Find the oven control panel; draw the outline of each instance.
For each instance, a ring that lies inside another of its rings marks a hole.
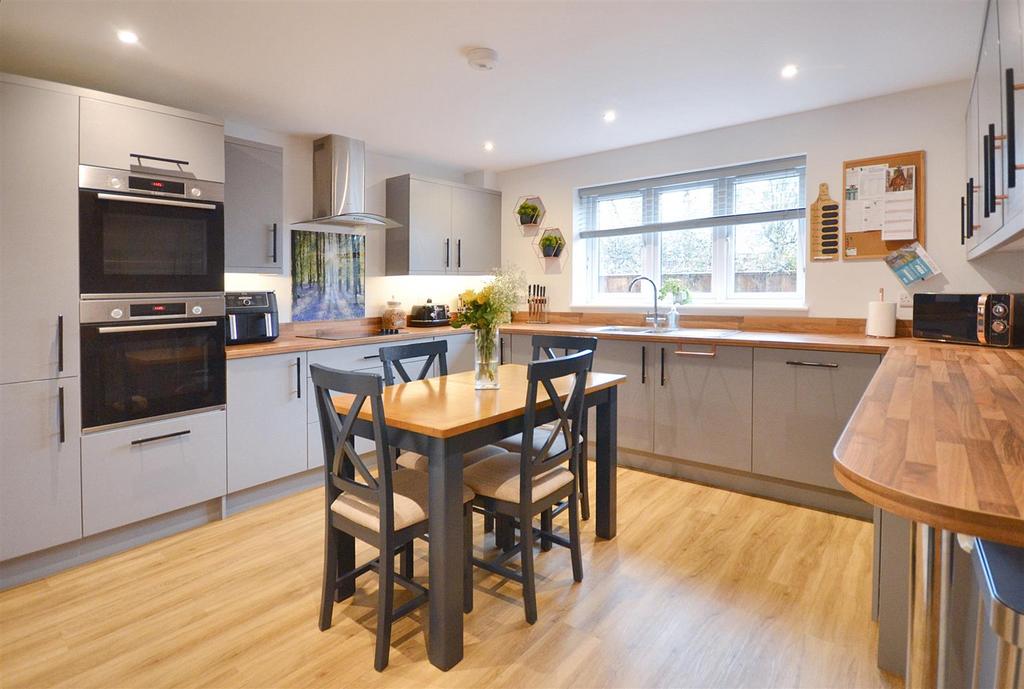
[[[165,197],[183,199],[189,198],[206,201],[223,202],[224,197],[223,184],[174,176],[173,171],[169,171],[166,177],[101,167],[79,165],[79,188],[101,191],[111,191],[135,195]]]
[[[124,321],[146,321],[166,319],[186,319],[198,317],[217,317],[225,315],[225,302],[223,296],[184,296],[176,297],[93,299],[85,299],[80,302],[80,318],[82,323],[98,323]]]

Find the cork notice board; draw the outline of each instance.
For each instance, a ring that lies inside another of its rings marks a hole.
[[[917,241],[925,246],[925,162],[924,150],[845,161],[843,176],[843,253],[844,260],[863,260],[880,259],[897,249]]]

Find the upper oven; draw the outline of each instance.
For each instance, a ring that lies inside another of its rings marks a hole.
[[[170,172],[146,168],[146,172],[117,170],[83,165],[80,169],[79,190],[80,290],[84,297],[120,294],[167,293],[221,293],[224,289],[224,223],[223,184],[176,176]]]

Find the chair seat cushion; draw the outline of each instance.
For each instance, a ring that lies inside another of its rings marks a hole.
[[[404,452],[398,456],[397,464],[404,468],[411,469],[425,473],[428,473],[428,457],[421,454],[409,452]],[[463,454],[463,466],[467,467],[489,457],[491,457],[506,451],[506,450],[495,445],[487,445]]]
[[[533,443],[535,452],[539,452],[547,441],[551,433],[557,430],[557,422],[554,421],[537,427],[534,432]],[[494,444],[510,452],[521,452],[523,445],[523,434],[520,433],[498,441]],[[565,451],[565,442],[563,434],[559,434],[555,441],[550,449],[549,454],[554,455]]]
[[[398,531],[428,519],[428,476],[412,469],[393,472],[395,530]],[[341,516],[372,531],[379,532],[381,522],[378,505],[364,500],[351,494],[342,493],[331,505],[331,510]],[[463,485],[463,503],[470,502],[475,495]]]
[[[518,503],[520,498],[520,467],[521,457],[520,453],[506,452],[483,460],[465,469],[464,483],[479,495],[511,503]],[[551,494],[575,480],[573,474],[562,465],[533,478],[532,499],[535,502]]]

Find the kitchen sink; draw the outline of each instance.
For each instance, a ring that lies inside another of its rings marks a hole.
[[[734,329],[698,328],[655,328],[640,326],[603,326],[590,329],[591,332],[602,333],[635,334],[651,334],[682,337],[701,338],[717,338],[726,337],[740,332]]]
[[[657,331],[652,328],[641,326],[605,326],[591,329],[592,332],[619,333],[653,333]]]

